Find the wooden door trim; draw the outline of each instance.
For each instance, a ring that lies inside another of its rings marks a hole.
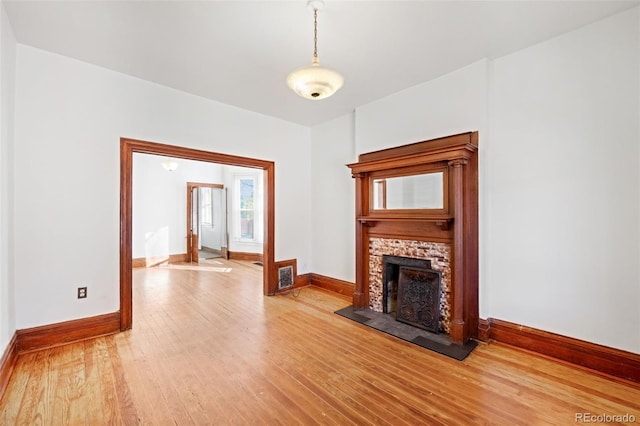
[[[189,239],[191,230],[192,220],[192,192],[193,188],[202,187],[212,188],[223,189],[225,188],[223,184],[207,183],[191,182],[187,182],[187,205],[186,228],[186,247],[187,259],[192,260],[192,245]]]
[[[264,185],[264,211],[263,274],[263,292],[266,296],[275,294],[277,285],[274,261],[275,237],[275,163],[270,161],[248,158],[165,144],[126,138],[120,138],[120,330],[126,330],[132,328],[133,321],[132,302],[132,186],[133,160],[133,153],[139,153],[157,155],[199,161],[260,169],[264,171],[263,175]]]

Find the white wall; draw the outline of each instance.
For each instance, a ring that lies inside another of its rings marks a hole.
[[[217,183],[222,184],[222,165],[204,162],[175,159],[179,166],[175,171],[167,171],[160,164],[167,158],[159,156],[144,154],[134,154],[133,169],[133,222],[132,243],[133,258],[145,258],[186,253],[187,236],[186,229],[186,182]]]
[[[640,353],[640,278],[638,270],[639,242],[639,154],[640,136],[638,10],[634,9],[497,60],[493,72],[493,108],[491,114],[493,137],[487,159],[490,181],[489,196],[490,210],[484,290],[488,295],[488,312],[490,316],[574,337]]]
[[[309,232],[312,243],[312,263],[311,271],[331,277],[351,282],[355,282],[355,184],[347,164],[357,161],[354,150],[355,145],[354,134],[354,114],[350,114],[312,128],[312,145],[311,168],[313,195],[312,200],[312,223]]]
[[[304,237],[308,229],[310,214],[310,174],[308,164],[310,153],[310,132],[308,128],[207,100],[34,48],[18,45],[16,78],[15,209],[15,237],[16,325],[19,329],[112,312],[118,310],[119,266],[119,137],[128,137],[274,161],[276,165],[276,213],[275,260],[296,257],[302,265],[310,262],[310,243]],[[74,295],[79,285],[87,285],[89,298],[78,301]]]
[[[13,226],[14,221],[13,202],[14,194],[13,190],[14,174],[13,160],[14,150],[14,86],[16,59],[16,41],[4,8],[4,4],[0,4],[0,101],[0,236],[0,356],[3,354],[16,329],[14,296],[15,288],[13,260],[14,231]]]
[[[639,270],[640,174],[639,38],[638,9],[636,8],[494,61],[482,61],[442,77],[356,109],[356,154],[461,132],[478,130],[480,150],[480,316],[498,318],[640,354],[640,277]]]
[[[486,281],[484,264],[487,251],[484,245],[487,226],[487,170],[484,166],[490,147],[491,140],[488,119],[490,61],[482,60],[433,80],[429,81],[356,109],[356,154],[360,154],[415,142],[471,131],[479,131],[479,192],[480,286],[479,291],[480,317],[488,318]]]
[[[356,108],[356,154],[360,154],[429,139],[476,130],[480,132],[479,139],[481,148],[486,137],[488,95],[487,91],[488,61],[482,60],[461,69],[368,104]]]

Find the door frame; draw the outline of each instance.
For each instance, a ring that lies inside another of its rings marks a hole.
[[[206,188],[225,189],[224,184],[190,182],[187,182],[187,215],[186,217],[187,221],[186,226],[187,238],[186,247],[187,259],[192,259],[192,243],[190,239],[191,235],[192,225],[192,200],[193,196],[192,192],[193,188],[198,188],[202,187]],[[225,240],[228,245],[228,241],[226,237],[228,233],[228,224],[225,219]],[[227,207],[225,204],[225,211]],[[198,238],[200,238],[199,233],[198,234]],[[227,247],[227,253],[228,251],[228,246]]]
[[[276,294],[277,282],[274,257],[275,245],[275,162],[249,158],[159,143],[120,137],[120,329],[124,331],[132,328],[133,321],[132,296],[132,192],[133,154],[137,153],[157,155],[176,158],[252,168],[262,169],[264,186],[264,214],[263,269],[263,295],[272,295]]]

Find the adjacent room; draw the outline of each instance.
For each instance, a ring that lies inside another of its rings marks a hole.
[[[1,0],[0,35],[0,424],[514,424],[635,423],[640,421],[640,0],[505,1],[57,1]]]

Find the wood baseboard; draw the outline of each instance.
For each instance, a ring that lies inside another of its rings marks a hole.
[[[218,254],[221,254],[221,249],[217,249],[201,245],[201,250],[206,252]]]
[[[166,263],[173,263],[188,262],[188,256],[186,252],[181,254],[174,254],[167,256],[162,256],[146,258],[136,258],[132,259],[132,268],[149,267],[155,266]]]
[[[311,274],[309,273],[305,273],[307,274],[297,275],[295,281],[294,288],[299,288],[309,286],[311,281]]]
[[[480,320],[479,327],[479,335],[481,340],[493,340],[528,350],[612,376],[640,384],[640,355],[625,351],[600,345],[593,343],[497,319],[490,318],[486,320]]]
[[[137,268],[146,267],[146,258],[136,258],[132,259],[132,268]]]
[[[11,339],[0,360],[0,399],[1,401],[5,391],[16,364],[17,358],[17,336],[15,332]]]
[[[310,285],[316,286],[324,289],[338,293],[344,295],[348,297],[353,297],[354,290],[355,288],[355,284],[345,281],[314,273],[310,273],[309,281]]]
[[[263,262],[263,255],[260,253],[239,252],[233,251],[228,251],[228,255],[230,260],[255,261]]]
[[[490,321],[487,319],[479,319],[478,326],[478,340],[486,342],[490,340],[491,336],[490,335]]]
[[[106,335],[113,334],[120,332],[120,313],[116,312],[102,315],[74,320],[26,329],[16,331],[16,345],[17,353],[21,353],[43,349]]]

